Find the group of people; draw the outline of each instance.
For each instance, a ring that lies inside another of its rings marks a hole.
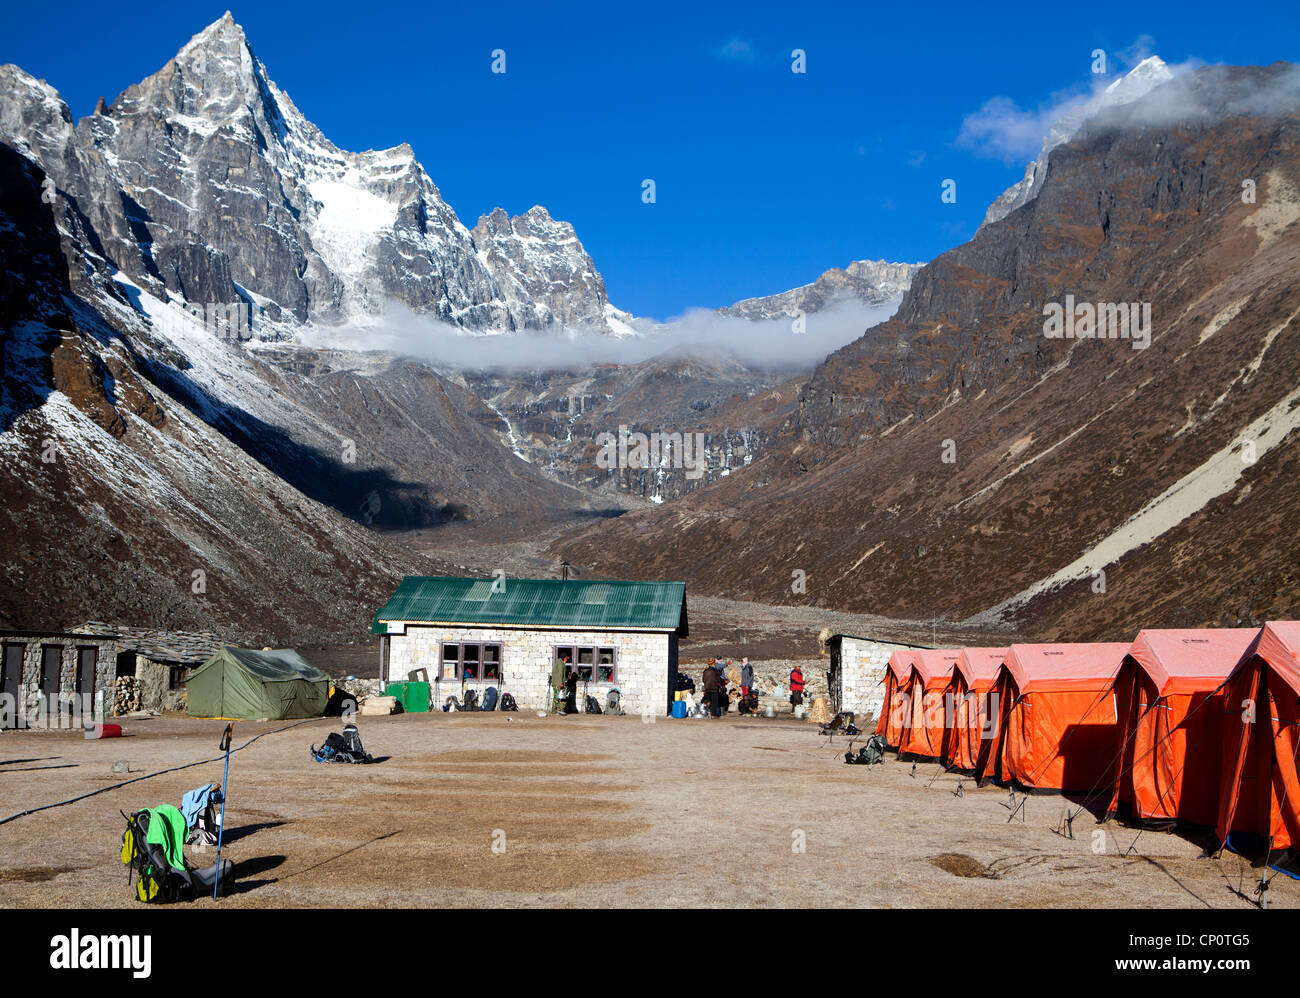
[[[734,661],[710,658],[702,676],[702,683],[706,709],[711,719],[720,718],[729,708],[728,688],[733,684],[727,673],[734,673]],[[561,655],[556,663],[552,682],[558,696],[561,689],[564,703],[563,714],[578,713],[577,699],[578,675],[567,655]],[[741,714],[755,713],[758,708],[758,697],[754,685],[754,668],[745,656],[739,668],[740,699],[738,709]],[[789,676],[789,701],[794,709],[802,705],[805,686],[803,673],[799,666],[795,665]]]
[[[728,688],[732,682],[727,673],[734,673],[734,665],[731,659],[723,660],[710,658],[702,676],[702,684],[706,709],[711,719],[722,717],[729,707]],[[738,709],[741,714],[754,713],[758,708],[758,699],[754,684],[754,670],[747,657],[742,659],[739,675],[740,698]],[[789,684],[791,707],[798,707],[802,702],[805,685],[802,671],[797,664],[791,671]]]

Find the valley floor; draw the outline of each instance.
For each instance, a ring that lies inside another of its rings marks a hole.
[[[828,747],[812,725],[786,719],[660,720],[648,724],[636,717],[544,717],[521,714],[414,714],[360,719],[367,750],[385,760],[369,767],[318,765],[307,751],[340,722],[314,719],[284,730],[284,723],[236,723],[235,746],[267,733],[231,759],[226,853],[238,863],[238,893],[203,907],[500,906],[1246,907],[1260,872],[1238,857],[1200,858],[1202,845],[1184,836],[1095,823],[1085,812],[1074,824],[1074,840],[1054,833],[1067,803],[1053,795],[1029,798],[1022,821],[1008,822],[1005,790],[963,788],[933,764],[844,765],[840,740]],[[0,732],[0,817],[157,771],[157,777],[0,825],[0,907],[108,907],[136,905],[120,857],[120,811],[178,800],[188,788],[222,779],[219,760],[165,775],[166,768],[213,757],[223,722],[169,717],[124,722],[129,738],[86,742],[78,732]],[[1272,906],[1300,908],[1300,883],[1277,875],[1269,893]],[[133,775],[111,774],[113,761],[128,759]],[[1101,851],[1094,851],[1094,830],[1104,831]],[[211,862],[212,849],[192,859]]]

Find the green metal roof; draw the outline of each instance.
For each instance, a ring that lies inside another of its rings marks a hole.
[[[642,629],[672,631],[687,636],[685,582],[664,582],[459,578],[407,576],[385,606],[377,612],[370,632],[388,634],[387,621],[510,626],[514,627],[557,627],[591,629]]]

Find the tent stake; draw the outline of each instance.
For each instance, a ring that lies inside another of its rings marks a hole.
[[[1270,906],[1267,896],[1267,892],[1270,886],[1270,879],[1265,872],[1261,877],[1260,882],[1253,893],[1258,897],[1258,906],[1262,909],[1266,909]]]

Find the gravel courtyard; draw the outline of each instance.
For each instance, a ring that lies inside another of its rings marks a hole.
[[[1201,859],[1202,843],[1178,835],[1097,824],[1086,812],[1075,821],[1073,840],[1055,833],[1067,803],[1057,796],[1035,796],[1011,823],[1004,789],[976,789],[932,764],[844,765],[841,738],[829,747],[808,722],[730,716],[718,721],[520,714],[418,714],[359,719],[367,750],[384,760],[372,766],[319,765],[309,759],[308,746],[341,727],[338,719],[315,719],[282,731],[285,722],[235,723],[235,746],[267,733],[232,757],[225,854],[237,862],[236,894],[194,904],[236,907],[530,906],[1247,907],[1260,871],[1231,853]],[[186,789],[223,778],[216,760],[0,824],[0,907],[105,907],[138,905],[119,857],[123,811],[164,803],[178,804]],[[0,817],[217,755],[222,722],[168,716],[123,722],[128,737],[88,742],[77,732],[0,732]],[[1279,874],[1268,893],[1274,907],[1300,907],[1300,884]],[[211,848],[190,858],[205,865],[215,858]],[[110,771],[119,759],[130,763],[127,775]]]

